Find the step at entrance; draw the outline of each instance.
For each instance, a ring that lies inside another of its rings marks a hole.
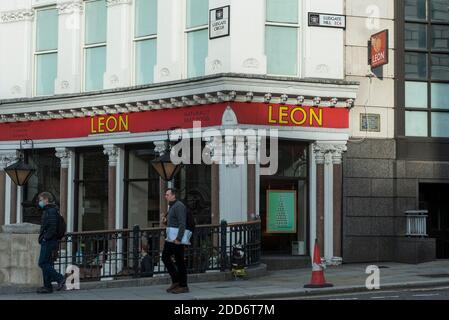
[[[260,258],[262,263],[266,264],[268,271],[277,270],[299,269],[300,268],[311,268],[311,262],[310,257],[301,256],[281,255],[264,255]]]

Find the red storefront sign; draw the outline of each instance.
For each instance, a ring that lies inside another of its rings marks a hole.
[[[374,69],[383,65],[388,64],[388,28],[371,36],[369,43],[369,63],[372,69]]]
[[[334,128],[349,128],[349,110],[345,108],[324,108],[256,103],[239,103],[235,102],[196,106],[171,109],[154,110],[150,111],[80,118],[46,120],[10,123],[0,123],[0,141],[6,141],[26,139],[40,140],[49,139],[59,139],[76,138],[121,132],[138,133],[157,131],[163,131],[174,128],[188,129],[193,127],[193,121],[201,121],[201,127],[221,126],[223,113],[229,104],[236,115],[239,124],[252,125]]]

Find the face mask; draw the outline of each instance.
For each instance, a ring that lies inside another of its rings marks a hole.
[[[45,206],[45,204],[43,200],[39,201],[39,204],[38,204],[41,209],[43,209]]]

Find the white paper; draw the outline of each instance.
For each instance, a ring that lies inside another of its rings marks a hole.
[[[179,230],[179,228],[169,227],[168,228],[167,226],[166,231],[167,236],[165,240],[170,242],[174,242],[174,241],[177,237]],[[192,233],[191,231],[186,229],[183,236],[181,243],[185,245],[191,245],[190,240]]]

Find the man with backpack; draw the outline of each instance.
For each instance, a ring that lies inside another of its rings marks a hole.
[[[39,259],[39,267],[42,269],[44,286],[38,289],[37,293],[53,293],[52,281],[57,281],[57,291],[61,290],[64,286],[65,280],[64,276],[58,273],[54,268],[53,253],[58,250],[58,241],[64,236],[65,228],[65,223],[62,217],[60,216],[58,207],[55,203],[53,195],[48,192],[41,192],[38,198],[39,202],[38,205],[42,212],[41,227],[39,237],[39,243],[41,247]]]

